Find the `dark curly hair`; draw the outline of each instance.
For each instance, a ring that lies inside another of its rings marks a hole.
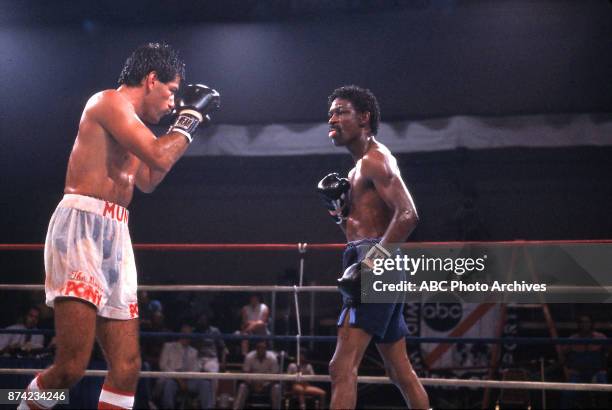
[[[178,53],[172,49],[170,45],[163,43],[148,43],[137,48],[127,59],[118,80],[118,85],[136,86],[140,84],[143,78],[151,72],[155,71],[160,81],[166,83],[174,79],[178,75],[181,79],[185,80],[185,65],[182,60],[178,58]]]
[[[376,98],[370,90],[354,85],[350,85],[337,88],[328,98],[328,109],[336,98],[340,98],[348,100],[352,103],[355,109],[361,113],[366,112],[370,112],[370,128],[373,134],[377,135],[380,119],[380,109]]]

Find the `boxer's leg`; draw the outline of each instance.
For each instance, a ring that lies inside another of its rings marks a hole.
[[[372,337],[362,329],[349,326],[348,322],[350,314],[346,313],[344,323],[338,330],[338,335],[335,353],[329,365],[329,370],[332,383],[332,396],[330,406],[333,409],[352,409],[356,407],[357,384],[357,378],[358,368],[364,353]]]
[[[378,350],[383,358],[386,370],[389,376],[393,382],[400,390],[410,408],[415,409],[429,409],[429,402],[427,394],[412,367],[407,355],[405,338],[403,338],[391,343],[380,343],[376,344]]]
[[[94,341],[96,317],[96,308],[90,303],[74,298],[57,298],[54,303],[54,315],[56,335],[56,353],[53,365],[39,375],[39,380],[46,389],[56,389],[69,388],[81,379],[89,363]]]
[[[105,403],[124,408],[132,408],[134,397],[141,365],[139,346],[139,334],[138,319],[120,320],[98,317],[96,336],[105,356],[109,370],[104,382],[99,408],[103,408]]]
[[[54,304],[54,317],[56,334],[55,338],[56,352],[53,365],[35,377],[28,387],[28,390],[61,389],[66,389],[71,387],[79,381],[83,375],[89,362],[94,340],[96,317],[96,308],[89,303],[75,298],[56,298]],[[19,409],[32,408],[46,408],[54,405],[55,401],[39,402],[21,402]]]

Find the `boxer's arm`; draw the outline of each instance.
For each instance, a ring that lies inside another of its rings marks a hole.
[[[141,161],[139,169],[136,175],[135,183],[139,190],[145,193],[150,193],[154,191],[156,187],[160,184],[165,177],[167,173],[166,172],[156,171],[152,169],[147,165]]]
[[[382,238],[381,243],[382,247],[389,243],[401,243],[405,241],[417,225],[418,219],[418,215],[412,198],[406,186],[403,181],[396,161],[394,157],[390,155],[386,155],[378,151],[374,151],[366,156],[363,160],[361,169],[364,176],[372,181],[378,194],[381,198],[393,212],[393,216]]]
[[[154,173],[149,173],[150,182],[160,181],[184,153],[189,145],[184,135],[178,132],[171,132],[157,138],[137,116],[131,104],[121,95],[117,91],[109,90],[98,94],[90,99],[86,108],[86,115],[89,115],[103,127],[120,145],[140,159]]]

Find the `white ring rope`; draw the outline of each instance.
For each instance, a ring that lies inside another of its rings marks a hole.
[[[304,266],[305,259],[305,255],[307,248],[307,243],[299,243],[298,246],[298,251],[300,255],[299,276],[299,286],[301,287],[303,286]]]
[[[451,387],[515,389],[538,390],[590,391],[612,392],[612,384],[567,383],[557,382],[505,381],[487,380],[459,379],[420,378],[421,383],[426,386]],[[267,374],[261,373],[218,373],[141,371],[139,377],[148,378],[171,378],[194,379],[227,380],[283,381],[288,382],[302,381],[307,382],[331,382],[330,375]],[[45,369],[0,368],[0,374],[31,375],[39,373]],[[358,383],[381,384],[391,384],[390,378],[384,376],[358,376]],[[105,377],[107,370],[86,370],[85,376]]]
[[[298,250],[300,254],[299,277],[299,285],[287,286],[263,285],[139,285],[138,290],[165,292],[185,291],[202,292],[293,292],[296,310],[297,332],[296,338],[297,346],[296,356],[298,369],[297,374],[228,373],[198,372],[174,372],[144,371],[140,372],[140,377],[147,378],[170,378],[193,379],[228,380],[280,381],[291,382],[331,382],[330,375],[306,375],[302,374],[300,365],[301,329],[298,292],[316,292],[337,293],[337,286],[303,286],[304,261],[308,243],[298,243]],[[483,388],[506,389],[546,390],[612,392],[612,384],[545,382],[460,379],[420,378],[421,383],[426,386],[457,388]],[[612,286],[547,286],[547,292],[554,293],[568,293],[595,294],[612,293]],[[0,284],[0,290],[41,291],[45,289],[43,284]],[[40,373],[45,369],[0,368],[0,374],[23,375],[32,375]],[[390,378],[386,376],[357,376],[358,383],[381,384],[391,384]],[[106,377],[107,370],[86,370],[84,376]]]
[[[300,292],[337,292],[337,286],[288,286],[266,285],[139,285],[137,290],[154,291],[180,291],[213,292],[217,291],[240,292],[295,292],[296,290]],[[44,290],[44,285],[40,284],[0,284],[0,290],[24,290],[33,291]]]
[[[296,362],[298,374],[300,372],[301,366],[301,361],[300,352],[301,344],[300,337],[302,336],[300,315],[298,295],[298,287],[294,285],[294,298],[296,313],[297,332],[296,339]]]
[[[296,287],[299,292],[338,292],[337,287],[326,285],[297,286],[257,285],[139,285],[137,290],[154,291],[158,292],[165,291],[184,291],[207,292],[223,291],[232,292],[292,292],[296,291]],[[555,285],[546,287],[546,293],[559,293],[563,294],[570,293],[600,294],[605,293],[612,293],[612,286],[559,286]],[[44,285],[40,284],[0,284],[0,290],[12,290],[35,291],[44,290]]]
[[[300,352],[301,346],[301,342],[300,338],[302,334],[301,329],[301,320],[299,306],[299,302],[298,293],[301,287],[303,289],[304,266],[305,260],[305,255],[307,248],[307,243],[298,243],[298,250],[300,255],[299,274],[299,286],[294,285],[294,297],[296,312],[297,333],[296,338],[296,361],[298,380],[301,375],[301,356]]]

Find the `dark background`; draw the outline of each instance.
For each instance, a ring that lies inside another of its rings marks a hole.
[[[222,107],[214,120],[220,124],[252,124],[325,122],[327,95],[340,84],[355,83],[371,88],[380,100],[383,121],[405,121],[435,117],[589,113],[594,115],[612,112],[612,4],[608,1],[280,1],[240,1],[122,2],[45,2],[8,0],[0,3],[0,76],[3,86],[0,102],[1,182],[0,224],[4,242],[43,242],[49,218],[61,196],[66,165],[83,105],[94,91],[114,87],[124,60],[135,47],[147,41],[166,41],[179,49],[187,64],[187,80],[207,83],[222,92]],[[415,199],[422,220],[412,239],[419,240],[599,239],[612,237],[610,162],[611,147],[582,146],[578,135],[575,147],[528,149],[455,150],[397,155],[404,177]],[[182,159],[152,196],[137,193],[131,207],[130,224],[134,243],[177,242],[230,243],[251,242],[343,242],[341,232],[328,219],[313,189],[317,181],[330,170],[348,171],[353,164],[341,148],[337,154],[293,157],[191,157]],[[286,269],[297,266],[296,254],[161,254],[137,252],[141,283],[276,283]],[[42,283],[42,254],[30,251],[1,254],[6,270],[0,282]],[[331,284],[339,266],[338,253],[309,256],[308,279]]]
[[[66,166],[84,104],[91,94],[114,86],[126,58],[136,46],[149,41],[167,41],[180,51],[187,65],[187,81],[206,83],[222,92],[222,108],[213,119],[218,124],[258,125],[325,122],[327,94],[340,85],[353,83],[368,87],[378,96],[384,122],[467,116],[492,117],[547,114],[591,114],[591,119],[612,112],[612,2],[605,0],[566,1],[562,0],[522,1],[403,0],[388,1],[340,0],[82,1],[1,0],[0,5],[0,223],[3,243],[43,243],[50,215],[61,197]],[[516,148],[401,153],[397,156],[404,178],[415,199],[422,220],[411,239],[420,241],[546,239],[612,239],[611,135],[599,147],[585,145],[577,134],[574,146],[561,148]],[[342,234],[327,216],[313,187],[329,171],[347,172],[353,166],[350,157],[340,148],[338,154],[286,157],[184,157],[153,195],[136,194],[130,209],[130,227],[134,243],[314,243],[343,242]],[[140,284],[295,284],[298,252],[170,252],[136,251]],[[216,312],[212,322],[228,333],[237,328],[236,310],[247,300],[243,294],[160,294],[173,327],[189,306],[210,304]],[[42,251],[0,252],[0,283],[42,283],[44,279]],[[340,267],[339,251],[307,253],[305,283],[333,284]],[[42,302],[43,293],[1,292],[2,310],[1,325],[11,325],[27,305]],[[559,305],[554,312],[563,337],[573,332],[572,313],[589,309]],[[316,295],[317,318],[333,317],[338,311],[338,295]],[[591,308],[597,322],[610,324],[610,309]],[[329,358],[331,345],[317,345],[322,364]],[[303,296],[303,327],[309,319],[307,296]],[[293,301],[279,297],[277,308],[288,310]],[[377,403],[383,396],[400,402],[397,393],[382,395],[375,389]],[[333,325],[314,334],[334,333]],[[526,355],[531,361],[538,353],[530,349]],[[544,329],[527,335],[546,336]],[[542,318],[521,317],[520,322]],[[436,397],[448,397],[446,389]]]

